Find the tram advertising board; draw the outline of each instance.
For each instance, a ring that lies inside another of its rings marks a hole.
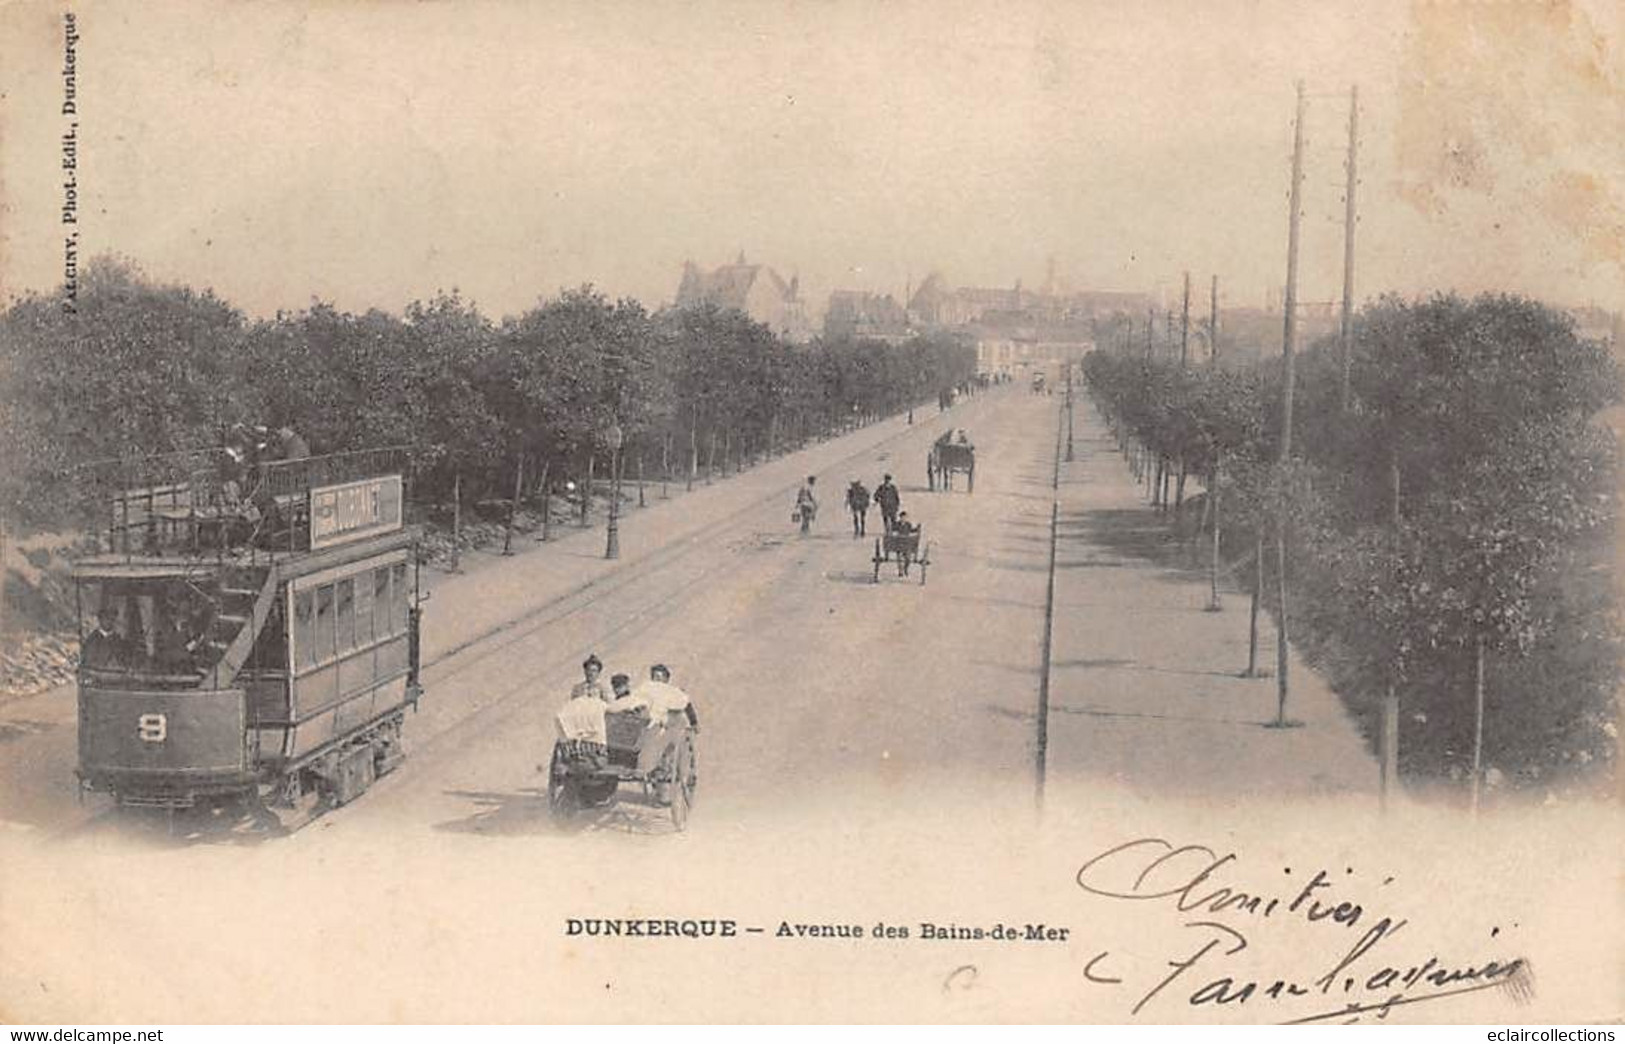
[[[400,475],[389,475],[340,484],[313,488],[310,495],[311,508],[310,547],[314,550],[400,529],[402,525],[402,481]]]

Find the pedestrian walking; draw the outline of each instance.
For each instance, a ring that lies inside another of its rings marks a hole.
[[[859,538],[866,534],[866,517],[871,501],[870,493],[860,480],[852,480],[846,493],[846,504],[852,514],[853,532],[854,539]]]
[[[817,504],[814,492],[816,480],[815,476],[808,476],[805,483],[798,492],[793,520],[800,522],[800,533],[804,536],[809,535],[817,510]]]
[[[873,497],[874,503],[880,508],[885,528],[888,532],[894,527],[900,506],[900,495],[890,474],[885,474],[881,483],[874,492]]]

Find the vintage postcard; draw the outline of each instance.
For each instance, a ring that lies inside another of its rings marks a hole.
[[[1618,540],[1625,252],[1625,9],[1606,0],[1338,3],[1045,0],[468,2],[11,0],[0,11],[0,1020],[11,1024],[578,1023],[1596,1024],[1625,1018]]]

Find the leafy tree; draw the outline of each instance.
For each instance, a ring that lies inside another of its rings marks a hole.
[[[243,333],[243,316],[211,293],[151,282],[128,262],[98,257],[83,269],[75,310],[68,312],[60,295],[30,295],[14,302],[0,319],[0,426],[0,510],[16,526],[55,526],[72,517],[84,523],[126,475],[145,472],[128,461],[218,444],[221,428],[242,416],[231,364]],[[123,461],[123,465],[88,470],[74,470],[96,461]]]

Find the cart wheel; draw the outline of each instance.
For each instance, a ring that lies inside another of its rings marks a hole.
[[[967,485],[967,493],[974,493],[974,465],[967,471],[967,476],[968,480]]]
[[[685,737],[678,749],[674,766],[675,778],[669,786],[671,816],[675,829],[685,831],[695,786],[693,752],[690,738]]]
[[[556,748],[550,765],[547,792],[549,812],[557,819],[566,819],[575,811],[580,802],[576,789],[571,783],[559,752]]]
[[[681,778],[686,804],[691,810],[695,802],[697,792],[698,772],[698,763],[697,746],[693,738],[692,732],[684,744],[687,752],[686,768]]]

